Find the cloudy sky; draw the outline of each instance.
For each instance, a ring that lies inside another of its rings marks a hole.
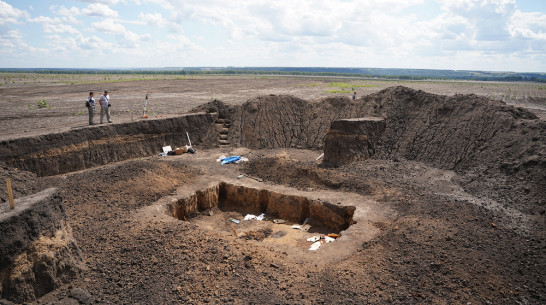
[[[279,66],[417,68],[533,72],[546,72],[546,0],[249,0],[78,0],[0,0],[0,67],[42,67],[75,68],[226,66]]]

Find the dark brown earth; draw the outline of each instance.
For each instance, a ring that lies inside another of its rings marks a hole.
[[[545,217],[546,189],[545,122],[531,112],[477,95],[440,96],[402,87],[395,87],[360,98],[356,104],[341,96],[312,101],[285,95],[253,97],[237,106],[218,101],[201,107],[205,111],[220,110],[220,115],[231,123],[228,139],[232,145],[219,148],[214,127],[206,140],[196,145],[197,153],[163,158],[155,156],[126,161],[59,176],[41,177],[4,165],[0,166],[0,178],[12,178],[16,197],[31,194],[50,186],[59,186],[70,224],[88,269],[74,281],[39,299],[37,303],[63,304],[120,303],[127,304],[202,303],[225,304],[352,304],[375,303],[416,304],[542,304],[546,302],[546,242]],[[319,197],[337,195],[341,201],[357,198],[366,206],[385,211],[386,218],[370,218],[370,236],[353,249],[340,249],[341,240],[326,245],[315,253],[293,243],[274,243],[293,236],[280,234],[268,222],[241,238],[232,236],[227,218],[238,215],[217,210],[210,216],[206,213],[184,221],[154,211],[162,200],[217,178],[234,180],[242,174],[242,184],[258,180],[273,188],[307,192]],[[334,168],[324,167],[316,158],[322,153],[323,137],[333,119],[367,116],[384,117],[387,127],[372,159]],[[221,166],[214,161],[219,155],[239,155],[250,158],[248,163]],[[0,198],[7,198],[2,187]]]

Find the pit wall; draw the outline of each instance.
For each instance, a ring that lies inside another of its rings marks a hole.
[[[415,160],[437,168],[456,171],[459,175],[461,184],[467,192],[521,207],[525,213],[542,213],[546,195],[546,122],[527,110],[507,105],[502,102],[471,94],[447,96],[432,94],[398,85],[353,101],[346,97],[327,98],[316,102],[310,102],[291,96],[279,96],[271,95],[254,98],[239,106],[228,106],[217,101],[200,106],[195,111],[214,111],[231,122],[228,139],[231,145],[256,149],[267,148],[299,148],[320,150],[324,148],[325,137],[332,123],[338,120],[372,116],[383,118],[385,122],[385,130],[376,141],[374,158],[397,160]]]
[[[0,142],[0,160],[16,168],[33,172],[40,176],[47,176],[61,174],[107,164],[132,158],[154,155],[160,152],[163,146],[180,146],[188,144],[186,132],[189,133],[193,145],[200,143],[204,135],[216,118],[216,114],[195,113],[188,115],[166,119],[139,121],[119,124],[77,129],[61,133],[51,134],[28,138],[23,138]]]
[[[353,215],[356,208],[352,206],[340,206],[300,196],[287,195],[264,189],[258,189],[221,182],[217,185],[201,190],[187,197],[182,198],[168,206],[168,212],[171,216],[181,219],[188,219],[200,212],[216,207],[227,210],[231,210],[258,215],[264,213],[273,217],[283,219],[300,224],[307,218],[311,218],[310,225],[323,225],[336,232],[347,229],[353,222]]]
[[[66,222],[66,216],[58,190],[51,188],[36,194],[15,200],[15,209],[7,212],[0,213],[0,262],[0,299],[5,299],[18,303],[30,302],[72,280],[85,268],[79,247],[72,235],[71,228]]]
[[[356,162],[365,160],[373,156],[375,152],[375,147],[378,140],[385,129],[385,123],[383,118],[367,117],[361,118],[340,120],[332,122],[330,129],[327,133],[325,139],[323,164],[327,166],[337,166],[349,164]]]

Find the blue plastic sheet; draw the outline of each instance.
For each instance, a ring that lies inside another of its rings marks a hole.
[[[222,159],[221,158],[221,162],[220,164],[222,165],[231,163],[235,163],[237,161],[241,159],[241,156],[233,156],[229,157],[226,158]]]

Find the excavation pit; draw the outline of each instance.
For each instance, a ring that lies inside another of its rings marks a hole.
[[[289,195],[265,189],[260,189],[221,182],[213,186],[198,191],[184,198],[179,199],[168,206],[168,213],[177,219],[191,220],[199,223],[206,222],[207,217],[218,217],[214,214],[222,213],[223,220],[228,226],[233,225],[235,229],[244,223],[259,223],[255,221],[243,221],[244,216],[248,214],[259,215],[263,213],[266,217],[264,223],[274,223],[277,228],[306,223],[310,226],[308,232],[321,234],[338,233],[349,228],[354,223],[353,216],[356,209],[354,206],[344,206],[296,195]],[[259,231],[258,235],[262,234],[266,237],[280,238],[287,232],[283,230],[274,232],[262,226],[254,228],[253,234]],[[272,220],[281,220],[286,222],[279,224]],[[229,220],[234,218],[236,222]],[[195,217],[203,215],[205,217]]]

